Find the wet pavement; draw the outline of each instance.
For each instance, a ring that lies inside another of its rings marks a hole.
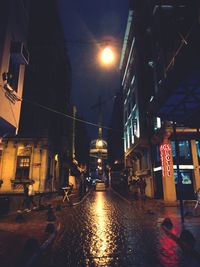
[[[149,213],[149,203],[142,205],[141,201],[136,201],[131,205],[121,199],[111,191],[105,192],[94,192],[82,203],[79,206],[66,209],[61,218],[61,223],[64,227],[62,232],[55,242],[50,251],[47,252],[36,266],[79,267],[113,266],[126,267],[130,266],[135,267],[200,267],[200,262],[192,256],[184,254],[180,247],[162,231],[160,224],[165,216],[172,216],[174,227],[172,231],[176,234],[180,234],[180,219],[177,213],[177,208],[161,210],[160,207],[156,207],[153,203],[150,209],[154,211]],[[197,237],[197,246],[199,249],[199,221],[195,224],[187,220],[186,225],[194,232]]]

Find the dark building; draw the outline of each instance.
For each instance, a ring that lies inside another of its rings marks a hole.
[[[123,165],[124,161],[124,157],[123,138],[123,95],[121,89],[116,95],[114,101],[113,108],[111,116],[110,125],[111,130],[108,130],[108,159],[110,167],[112,168],[114,164],[119,164]]]
[[[199,150],[199,139],[198,135],[200,123],[198,114],[200,107],[200,65],[199,61],[200,55],[199,45],[200,47],[199,1],[187,1],[181,0],[173,2],[168,0],[163,3],[152,1],[150,8],[150,13],[152,17],[150,28],[151,28],[152,44],[152,58],[151,62],[154,72],[154,90],[149,109],[151,120],[151,124],[155,129],[153,137],[153,144],[154,155],[153,159],[154,171],[154,180],[155,196],[160,198],[171,199],[179,198],[178,185],[178,177],[180,175],[183,198],[188,199],[194,198],[194,192],[200,187],[199,164],[200,153]],[[169,148],[170,159],[169,163],[170,173],[166,171],[168,163],[162,159],[164,153],[163,144],[167,144]],[[162,124],[160,131],[155,123],[159,119]],[[180,172],[178,173],[176,164],[179,162],[179,166]],[[178,150],[176,149],[175,142],[177,142]],[[173,189],[175,183],[175,190]]]
[[[4,136],[9,134],[13,134],[17,133],[19,125],[19,121],[21,105],[21,101],[19,101],[22,97],[24,78],[25,67],[28,63],[29,59],[27,48],[27,37],[29,17],[29,0],[23,1],[6,0],[2,0],[1,4],[0,29],[0,104],[0,138]],[[1,155],[1,148],[0,153]]]
[[[151,4],[151,9],[152,21],[150,27],[151,31],[153,48],[152,61],[155,75],[154,98],[152,101],[152,111],[155,111],[164,119],[178,122],[188,126],[199,126],[199,120],[194,117],[194,116],[199,109],[199,103],[198,99],[200,94],[199,83],[199,64],[200,53],[199,49],[200,41],[199,35],[200,31],[199,10],[199,1],[185,1],[187,0],[171,1],[167,0],[162,3],[157,3]]]
[[[28,45],[30,53],[30,63],[26,70],[22,110],[21,114],[19,135],[39,138],[43,136],[48,138],[48,145],[50,150],[47,169],[49,170],[49,175],[47,172],[47,179],[51,179],[52,174],[50,174],[52,161],[55,155],[58,155],[60,184],[67,180],[69,167],[67,163],[71,160],[72,151],[71,150],[71,141],[70,132],[72,128],[72,121],[61,114],[71,114],[70,102],[71,80],[71,71],[69,59],[67,53],[65,40],[58,9],[58,4],[56,0],[32,0],[30,8],[30,17],[28,41]]]
[[[199,116],[195,115],[199,112],[200,81],[199,76],[200,67],[199,60],[200,56],[199,13],[199,1],[158,1],[138,0],[130,2],[130,8],[120,65],[122,76],[122,83],[124,99],[124,125],[125,155],[126,165],[134,170],[137,176],[143,175],[147,178],[149,195],[168,200],[174,200],[179,198],[177,187],[177,155],[180,159],[180,172],[182,177],[183,193],[185,199],[194,197],[194,191],[200,186],[199,167],[199,143],[198,139],[199,125]],[[178,138],[179,156],[174,142]]]

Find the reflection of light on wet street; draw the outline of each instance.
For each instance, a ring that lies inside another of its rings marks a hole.
[[[179,248],[176,242],[169,237],[162,231],[160,235],[160,240],[159,238],[160,244],[160,255],[159,253],[160,260],[163,266],[166,267],[178,267],[179,265],[179,256],[178,254]],[[173,229],[172,230],[173,234],[175,234],[176,236],[177,232]]]
[[[111,191],[105,192],[94,192],[89,195],[88,198],[77,207],[64,210],[60,217],[65,228],[64,232],[54,244],[53,251],[49,250],[48,256],[45,256],[37,266],[40,267],[49,266],[64,267],[68,266],[73,267],[102,267],[100,266],[110,267],[200,267],[199,261],[183,253],[178,244],[168,237],[160,228],[163,219],[167,217],[171,218],[174,225],[172,231],[175,235],[179,236],[181,231],[180,218],[176,216],[178,210],[170,208],[165,210],[162,214],[158,214],[158,209],[152,214],[148,212],[147,202],[143,207],[136,201],[130,205],[120,199]],[[196,229],[198,235],[199,229],[196,227],[191,230]]]
[[[92,209],[93,217],[93,225],[91,225],[92,233],[91,239],[90,242],[90,252],[91,256],[94,260],[95,263],[100,262],[102,257],[103,258],[108,257],[113,253],[115,248],[115,244],[113,244],[113,238],[111,241],[112,235],[112,227],[110,219],[110,213],[109,209],[106,209],[105,202],[105,196],[103,192],[97,192],[96,195],[95,203]]]

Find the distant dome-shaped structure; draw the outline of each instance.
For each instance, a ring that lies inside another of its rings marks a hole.
[[[96,158],[100,157],[106,159],[107,159],[107,142],[104,140],[99,138],[99,139],[92,140],[90,144],[90,157],[94,157]]]
[[[98,138],[91,141],[90,146],[90,168],[91,176],[101,179],[105,178],[105,170],[107,159],[108,154],[107,147],[107,142],[103,139],[102,128],[102,110],[101,108],[102,104],[100,96],[99,99],[98,104],[97,104],[93,107],[98,107],[99,111],[98,133]]]

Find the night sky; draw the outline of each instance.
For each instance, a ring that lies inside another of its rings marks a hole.
[[[67,44],[72,70],[72,102],[77,106],[78,114],[84,117],[84,119],[93,123],[98,123],[98,109],[91,109],[91,107],[97,103],[99,95],[103,99],[101,100],[107,102],[103,107],[103,125],[109,126],[110,115],[112,108],[113,101],[115,93],[120,87],[119,73],[118,66],[118,62],[111,68],[101,66],[98,61],[98,52],[104,44],[102,41],[109,40],[119,58],[123,41],[127,18],[128,12],[128,0],[102,0],[98,1],[92,0],[59,0],[60,4],[61,14],[64,27]],[[92,126],[88,126],[88,130],[91,138],[97,138],[97,128]]]

